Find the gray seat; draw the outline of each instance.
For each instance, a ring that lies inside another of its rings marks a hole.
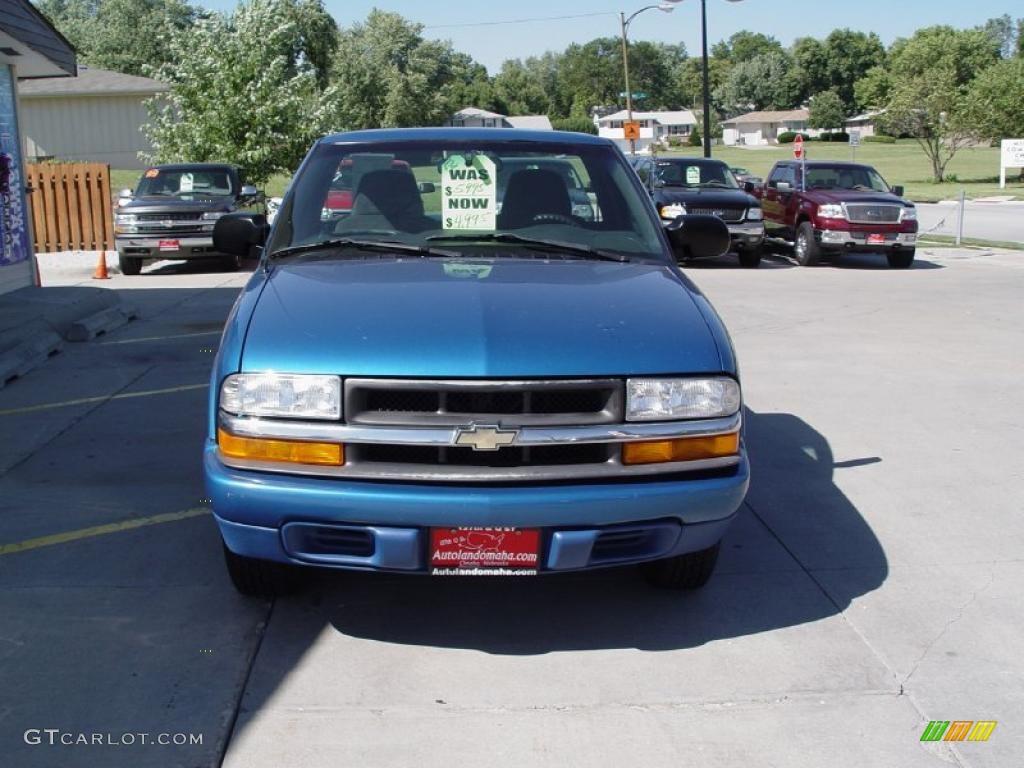
[[[510,177],[503,197],[499,225],[503,229],[515,229],[538,223],[535,219],[547,215],[570,217],[572,210],[569,194],[565,183],[560,174],[549,170],[539,169],[527,169],[516,172]]]
[[[353,202],[352,212],[335,226],[335,233],[369,230],[381,231],[421,232],[436,226],[424,213],[423,203],[414,177],[408,170],[387,169],[367,172],[360,178]]]

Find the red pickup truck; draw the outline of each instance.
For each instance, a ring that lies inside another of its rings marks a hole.
[[[902,187],[890,187],[875,169],[868,165],[828,161],[780,161],[775,164],[767,178],[762,184],[747,183],[746,189],[761,200],[767,237],[780,238],[792,244],[798,262],[804,266],[814,265],[824,255],[851,251],[884,253],[891,267],[904,269],[910,267],[914,259],[918,227],[915,206],[902,197]]]

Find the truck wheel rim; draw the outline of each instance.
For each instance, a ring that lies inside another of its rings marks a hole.
[[[796,252],[799,257],[803,257],[805,255],[807,248],[807,244],[806,237],[802,234],[798,236],[796,244]]]

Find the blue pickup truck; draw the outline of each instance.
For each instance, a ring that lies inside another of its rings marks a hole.
[[[257,213],[233,213],[218,219],[213,240],[222,252],[259,256],[260,264],[229,316],[212,374],[204,464],[206,480],[233,584],[245,594],[273,594],[289,587],[300,565],[458,576],[489,575],[529,576],[637,564],[656,586],[696,589],[711,577],[721,540],[747,492],[749,470],[742,433],[742,402],[737,363],[726,330],[708,301],[677,267],[677,256],[720,255],[730,246],[727,227],[714,216],[681,216],[664,229],[650,198],[619,150],[608,140],[572,133],[460,128],[358,131],[325,137],[313,146],[293,179],[272,227]],[[326,205],[333,180],[343,167],[353,176],[353,204],[342,212]],[[572,167],[576,192],[553,167]],[[573,195],[587,195],[587,215]]]

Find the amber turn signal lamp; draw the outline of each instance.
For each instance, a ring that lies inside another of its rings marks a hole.
[[[225,456],[242,459],[308,464],[341,466],[344,462],[344,448],[341,444],[242,437],[231,434],[219,428],[217,434],[219,449]]]
[[[623,445],[622,459],[623,465],[632,465],[701,460],[734,456],[739,453],[739,432],[725,434],[654,441],[632,442]]]

